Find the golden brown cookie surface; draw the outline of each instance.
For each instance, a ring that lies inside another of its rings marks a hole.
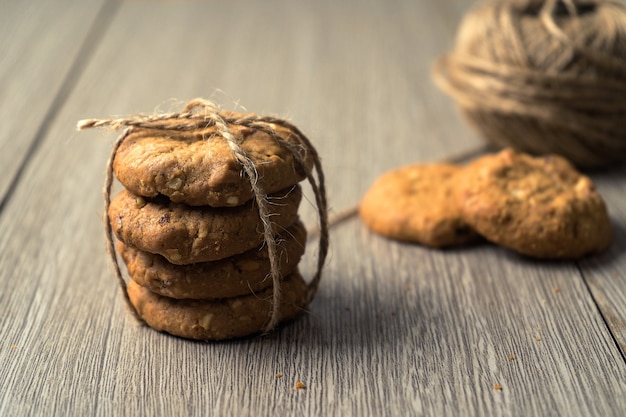
[[[407,166],[389,172],[379,177],[366,193],[360,203],[359,212],[362,220],[372,230],[390,238],[418,243],[433,247],[441,247],[462,244],[475,240],[477,236],[462,219],[454,187],[462,168],[448,164],[425,164]]]
[[[150,200],[135,196],[126,190],[122,190],[111,202],[108,214],[115,235],[124,242],[143,251],[162,255],[170,262],[178,265],[218,260],[248,251],[260,245],[263,241],[263,226],[260,219],[257,206],[251,202],[245,205],[231,208],[193,207],[170,202],[165,199]],[[298,185],[268,197],[271,219],[277,233],[292,224],[299,218],[297,212],[302,193]]]
[[[141,129],[131,132],[116,152],[113,166],[116,176],[123,185],[134,194],[146,197],[155,197],[161,194],[173,201],[195,206],[231,207],[241,205],[251,199],[253,195],[249,180],[243,173],[241,163],[236,160],[227,142],[212,127],[190,133]],[[258,130],[231,125],[230,128],[235,137],[241,138],[240,146],[253,163],[258,174],[258,184],[265,193],[274,193],[300,182],[313,165],[308,154],[307,167],[302,167],[295,161],[292,153],[269,134]],[[285,128],[267,124],[284,140],[297,146],[296,135]]]
[[[255,294],[220,300],[177,300],[155,294],[131,280],[128,284],[128,295],[138,313],[151,328],[181,337],[200,340],[222,340],[246,336],[262,332],[270,317],[272,296],[271,288]],[[306,304],[307,285],[297,271],[282,282],[282,294],[280,310],[281,321],[289,320],[304,311]]]
[[[559,259],[576,258],[606,249],[611,243],[611,226],[605,204],[589,178],[577,172],[569,162],[558,156],[533,157],[507,149],[497,154],[480,158],[469,165],[460,185],[460,194],[463,217],[473,228],[490,241],[533,257]]]
[[[242,254],[212,262],[204,262],[187,265],[174,265],[161,256],[138,250],[118,242],[118,249],[126,264],[131,278],[140,285],[159,295],[180,299],[212,299],[234,297],[260,291],[272,285],[267,247],[263,245]],[[295,269],[305,250],[306,238],[306,231],[302,222],[298,221],[277,235],[277,249],[279,264],[279,271],[282,277],[288,275]]]

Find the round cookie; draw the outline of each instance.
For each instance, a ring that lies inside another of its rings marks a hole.
[[[378,178],[362,198],[359,209],[360,216],[367,227],[376,232],[387,237],[403,241],[415,242],[435,248],[467,243],[477,239],[477,235],[462,219],[455,188],[461,170],[458,166],[440,163],[436,164],[410,165],[389,172]]]
[[[157,294],[178,299],[211,299],[235,297],[260,291],[272,285],[267,247],[263,245],[242,254],[212,262],[204,262],[187,265],[174,265],[161,256],[138,250],[118,241],[118,250],[126,264],[131,278],[140,285]],[[306,229],[299,220],[277,236],[277,251],[279,259],[279,273],[284,277],[291,273],[297,266],[305,250]]]
[[[270,288],[256,294],[220,300],[179,300],[161,296],[150,291],[131,280],[127,287],[130,300],[141,318],[152,328],[185,338],[204,340],[222,340],[246,336],[262,332],[270,317],[272,296],[272,289]],[[283,280],[280,313],[281,321],[285,321],[294,317],[303,312],[306,306],[307,286],[297,271]]]
[[[539,258],[572,259],[606,249],[610,244],[612,235],[610,222],[605,204],[589,178],[577,172],[573,166],[563,158],[555,155],[536,157],[506,149],[500,153],[479,158],[466,168],[467,173],[460,184],[460,199],[464,220],[488,240],[523,254]]]
[[[114,233],[123,242],[138,249],[164,256],[169,262],[179,265],[218,260],[242,253],[258,246],[263,242],[263,226],[260,219],[257,206],[251,202],[245,205],[231,208],[193,207],[171,202],[164,198],[150,200],[134,195],[127,190],[122,190],[111,202],[107,213]],[[272,222],[277,233],[294,223],[298,217],[298,207],[302,194],[299,186],[295,186],[279,193],[268,196]]]
[[[229,207],[243,205],[254,196],[249,180],[243,173],[241,163],[236,160],[227,142],[219,135],[214,126],[206,129],[189,132],[179,132],[136,129],[129,134],[116,152],[113,165],[116,176],[123,185],[134,194],[146,197],[155,197],[161,194],[173,201],[195,206]],[[306,167],[299,166],[291,152],[280,144],[274,137],[262,131],[229,124],[233,136],[241,139],[240,145],[255,166],[258,176],[257,183],[265,193],[272,194],[293,185],[304,179],[312,167],[311,155],[305,154],[304,148],[300,148],[306,162]],[[299,145],[296,135],[288,129],[268,123],[267,127],[273,129],[279,137],[292,144]],[[222,113],[224,117],[232,116],[232,113]]]

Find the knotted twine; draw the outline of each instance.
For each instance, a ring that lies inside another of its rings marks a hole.
[[[436,61],[433,72],[436,83],[455,99],[466,119],[488,142],[504,147],[510,146],[519,150],[535,154],[560,153],[581,168],[597,168],[626,161],[626,3],[618,0],[501,0],[486,3],[468,13],[459,26],[455,50]]]
[[[319,238],[317,268],[312,280],[307,284],[306,305],[310,303],[317,292],[329,246],[328,215],[324,176],[319,156],[309,139],[294,125],[280,118],[253,115],[241,116],[224,116],[217,105],[205,99],[197,98],[188,102],[182,112],[151,115],[136,115],[125,118],[111,119],[91,119],[79,121],[77,125],[78,130],[90,128],[108,128],[114,130],[126,128],[114,143],[107,164],[104,191],[104,211],[106,247],[126,303],[133,314],[139,321],[143,320],[131,302],[128,294],[126,282],[121,271],[115,251],[112,227],[108,217],[112,186],[114,181],[113,162],[118,149],[131,132],[137,129],[150,129],[171,132],[187,132],[214,127],[219,135],[210,137],[205,140],[225,140],[231,149],[233,156],[240,164],[250,183],[263,227],[264,242],[268,251],[273,291],[271,316],[264,332],[268,332],[275,328],[280,319],[281,279],[275,234],[272,227],[270,207],[267,194],[258,181],[258,174],[254,163],[248,156],[241,146],[244,137],[234,135],[228,126],[236,125],[258,130],[268,134],[282,146],[291,152],[296,162],[302,167],[307,166],[305,161],[307,152],[313,161],[313,170],[304,170],[315,197],[319,219]],[[272,124],[284,127],[294,134],[298,144],[291,143],[280,137],[275,130],[270,127]]]

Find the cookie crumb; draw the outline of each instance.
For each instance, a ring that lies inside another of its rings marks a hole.
[[[535,341],[541,341],[541,337],[539,336],[535,336]]]
[[[282,373],[278,372],[276,372],[275,375],[276,378],[281,378],[283,376]]]
[[[307,388],[305,384],[304,383],[300,381],[296,381],[295,385],[295,389],[303,390]]]
[[[502,391],[502,386],[500,384],[496,383],[493,386],[494,390],[498,391]]]
[[[509,360],[511,361],[515,360],[515,356],[512,354],[511,353],[508,357]]]
[[[17,345],[12,345],[12,349],[17,349]]]
[[[560,291],[558,287],[553,287],[553,291],[555,294],[559,292]]]
[[[408,285],[404,285],[404,290],[407,291],[407,292],[412,290],[412,286],[407,284]]]

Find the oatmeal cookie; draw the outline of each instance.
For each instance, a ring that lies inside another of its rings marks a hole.
[[[236,160],[227,142],[219,135],[214,127],[187,132],[162,130],[136,129],[129,134],[116,152],[113,165],[116,177],[133,194],[145,197],[167,196],[170,200],[195,206],[231,207],[246,204],[253,196],[250,180],[244,175],[241,163]],[[231,124],[230,128],[235,137],[241,138],[240,146],[253,163],[258,174],[258,184],[265,193],[272,194],[293,185],[304,179],[312,167],[311,155],[306,154],[304,148],[299,148],[307,166],[301,166],[294,158],[292,152],[283,146],[271,135],[262,131]],[[295,145],[299,144],[296,134],[285,128],[268,124],[283,140]],[[227,118],[232,113],[222,113]]]
[[[123,242],[138,249],[163,256],[171,263],[179,265],[218,260],[242,253],[257,247],[263,242],[263,227],[256,204],[250,202],[243,206],[228,208],[192,207],[170,201],[164,198],[148,199],[134,195],[127,190],[122,190],[111,202],[108,212],[108,216],[114,233]],[[301,190],[299,186],[295,186],[281,192],[268,196],[272,220],[276,234],[294,223],[298,217],[298,208],[301,198]]]
[[[364,223],[372,230],[387,237],[403,241],[414,242],[436,248],[467,243],[477,239],[477,235],[462,218],[455,187],[462,169],[455,165],[439,163],[440,164],[409,165],[389,172],[379,177],[366,193],[361,201],[359,209],[360,216]]]
[[[222,340],[246,336],[262,332],[270,317],[272,296],[272,289],[270,288],[255,294],[219,300],[178,300],[153,293],[131,280],[128,284],[128,294],[131,302],[139,314],[151,328],[181,337],[202,340]],[[306,306],[307,286],[297,270],[283,281],[280,313],[282,322],[288,320],[303,312]]]
[[[536,157],[506,149],[499,153],[480,158],[469,165],[460,184],[460,202],[464,220],[488,240],[526,255],[539,258],[573,259],[604,250],[610,245],[612,233],[610,221],[605,204],[589,178],[581,174],[564,158],[554,155]]]
[[[131,278],[140,285],[157,294],[178,299],[210,299],[234,297],[258,292],[272,285],[267,247],[263,245],[239,255],[212,262],[203,262],[187,265],[174,265],[161,256],[139,250],[118,241],[118,250],[126,264]],[[280,232],[276,239],[280,274],[284,277],[291,273],[297,266],[305,250],[306,238],[306,230],[302,222],[298,220],[286,230]]]

